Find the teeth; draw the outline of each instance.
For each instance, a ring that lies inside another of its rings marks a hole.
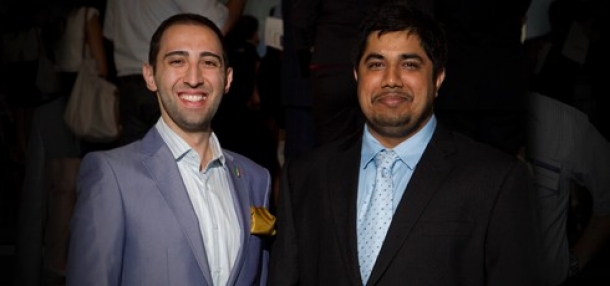
[[[200,95],[187,95],[183,94],[182,96],[181,94],[181,98],[187,101],[194,102],[201,101],[206,99],[206,96]]]

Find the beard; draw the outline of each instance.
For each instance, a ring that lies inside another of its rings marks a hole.
[[[423,127],[432,114],[432,108],[429,111],[425,112],[419,117],[415,117],[411,114],[399,114],[377,113],[367,119],[367,123],[370,128],[382,136],[390,138],[404,138],[409,137]]]
[[[167,98],[161,97],[160,103],[167,114],[176,125],[181,129],[187,132],[199,132],[211,129],[211,122],[218,108],[219,102],[214,101],[210,103],[207,109],[198,112],[181,110],[178,104],[177,99],[173,98]]]

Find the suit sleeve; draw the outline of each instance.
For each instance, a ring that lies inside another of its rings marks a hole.
[[[68,285],[119,285],[121,276],[124,234],[124,214],[120,192],[115,173],[105,156],[99,153],[91,153],[83,159],[77,183],[77,199],[71,223],[71,235],[66,279]]]
[[[532,179],[524,165],[518,162],[512,166],[500,188],[495,207],[493,208],[488,230],[485,264],[488,275],[486,285],[539,285],[538,280],[537,256],[538,242],[535,229],[538,216],[534,208],[534,188]]]
[[[288,161],[284,166],[280,184],[280,188],[277,218],[277,236],[274,242],[271,252],[269,275],[269,281],[268,285],[273,286],[275,285],[280,286],[299,285],[298,260],[297,244],[298,242],[296,232],[294,225],[294,219],[292,213],[291,192],[288,173],[289,167]]]

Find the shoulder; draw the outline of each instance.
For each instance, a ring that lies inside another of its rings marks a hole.
[[[362,134],[358,133],[349,137],[345,137],[337,140],[314,148],[299,155],[294,157],[294,161],[305,162],[315,162],[321,160],[327,160],[331,157],[336,156],[341,156],[342,154],[349,153],[356,151],[359,155],[362,145]]]
[[[114,197],[120,189],[119,185],[126,183],[131,184],[137,184],[138,179],[134,175],[141,172],[142,168],[140,165],[142,161],[138,156],[139,152],[136,150],[135,143],[121,147],[105,151],[96,151],[87,153],[82,160],[80,165],[77,183],[78,193],[90,197],[94,194],[108,198]]]
[[[142,155],[141,148],[141,141],[137,141],[127,145],[108,150],[91,152],[87,154],[83,157],[82,164],[85,165],[94,163],[99,164],[99,162],[105,162],[106,164],[115,165],[128,164],[128,162],[139,161]]]
[[[506,171],[520,165],[526,166],[523,162],[518,159],[516,155],[512,155],[486,144],[477,141],[463,134],[445,129],[441,129],[435,135],[429,145],[430,152],[437,152],[443,154],[445,158],[451,161],[456,165],[462,168],[474,169],[486,172],[499,172],[502,170]]]
[[[529,100],[530,121],[534,119],[538,122],[543,122],[540,124],[547,124],[550,126],[558,126],[562,127],[569,124],[580,126],[589,125],[589,120],[588,115],[575,107],[555,99],[539,93],[530,93],[528,98]]]
[[[352,137],[346,138],[320,146],[292,158],[287,158],[284,165],[287,173],[291,174],[292,178],[298,178],[306,181],[313,176],[318,176],[331,170],[336,168],[357,169],[361,157],[362,139],[360,134]]]
[[[459,149],[469,156],[480,158],[488,158],[493,161],[514,161],[518,159],[516,157],[509,154],[487,144],[482,143],[475,140],[465,135],[459,133],[455,133],[456,143]]]
[[[533,177],[525,162],[518,159],[516,155],[509,154],[486,144],[481,143],[459,133],[449,132],[448,138],[432,140],[417,167],[426,166],[423,170],[427,170],[426,174],[435,173],[438,169],[447,171],[446,181],[451,181],[452,188],[470,190],[475,194],[485,197],[493,197],[500,194],[505,190],[509,190],[514,194],[520,194],[524,196],[531,189],[533,182]]]

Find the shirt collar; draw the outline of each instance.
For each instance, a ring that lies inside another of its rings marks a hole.
[[[401,161],[406,164],[409,169],[413,170],[417,164],[429,142],[438,122],[433,114],[430,119],[421,130],[406,140],[402,142],[393,149],[396,153]],[[365,170],[373,160],[376,154],[385,148],[377,139],[373,137],[369,130],[368,125],[365,125],[363,136],[363,141],[361,153],[361,159],[360,166]]]
[[[167,125],[161,117],[160,117],[155,126],[160,135],[165,142],[169,148],[175,160],[179,161],[190,153],[196,153],[182,138]],[[209,164],[211,164],[217,160],[223,167],[225,163],[225,157],[219,142],[215,134],[212,131],[209,141],[209,148],[211,149],[213,156]],[[197,154],[197,160],[199,157]]]

